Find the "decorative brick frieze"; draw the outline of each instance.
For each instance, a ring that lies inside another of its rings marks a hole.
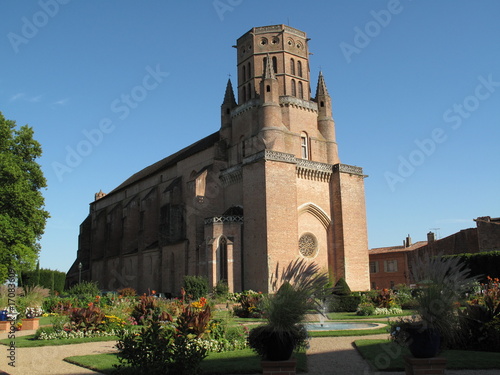
[[[329,182],[333,171],[333,165],[302,159],[297,159],[297,176],[300,178],[319,181],[324,182]]]
[[[208,225],[216,223],[224,223],[228,222],[235,223],[243,223],[244,217],[239,215],[234,215],[230,216],[220,216],[208,218],[205,219],[204,222],[205,225]]]
[[[290,96],[280,96],[279,100],[280,104],[280,106],[291,106],[308,110],[313,112],[317,112],[318,108],[317,103],[311,101],[300,99],[296,97]]]
[[[224,187],[241,181],[242,181],[242,170],[241,165],[237,165],[232,167],[226,169],[226,170],[222,171],[219,177]]]

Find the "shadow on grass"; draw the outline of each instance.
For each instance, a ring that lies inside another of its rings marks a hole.
[[[262,373],[261,364],[261,359],[250,349],[219,353],[210,353],[209,356],[202,361],[201,366],[203,374],[210,375],[237,374],[253,374]],[[67,362],[105,374],[109,374],[118,375],[116,374],[128,375],[135,374],[134,369],[128,368],[123,368],[118,371],[114,366],[119,364],[117,355],[113,353],[104,354],[76,356],[65,358]],[[302,352],[293,354],[297,360],[297,373],[303,373],[307,371],[307,361],[306,354]]]
[[[363,358],[371,365],[373,369],[380,371],[404,371],[404,356],[410,355],[409,350],[394,343],[386,340],[356,340],[354,344]],[[447,359],[447,363],[446,368],[458,370],[465,369],[471,370],[490,369],[500,369],[500,353],[457,350],[446,350],[438,355]]]

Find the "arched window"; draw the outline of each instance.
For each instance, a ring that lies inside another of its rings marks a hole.
[[[251,99],[252,95],[251,94],[251,83],[248,83],[247,89],[248,91],[248,99]]]
[[[291,94],[292,96],[296,96],[296,82],[293,78],[291,81]]]
[[[251,64],[252,63],[248,62],[247,73],[248,71],[248,79],[251,79],[252,74],[251,73]]]
[[[301,135],[301,155],[302,159],[309,159],[309,151],[308,142],[309,142],[307,134],[304,132],[302,132]]]
[[[243,98],[242,101],[243,103],[247,101],[247,99],[246,90],[244,86],[242,88],[242,94]]]
[[[298,76],[301,77],[303,76],[302,69],[302,63],[299,59],[297,66],[298,64]]]
[[[246,81],[246,69],[245,65],[243,65],[242,70],[242,78],[243,82]]]
[[[227,240],[224,236],[220,238],[219,247],[219,257],[218,261],[219,265],[219,281],[223,280],[227,281],[228,277],[228,269],[227,248]]]
[[[293,58],[290,61],[290,73],[293,75],[295,75],[295,62]]]
[[[264,57],[263,60],[263,74],[265,74],[265,72],[267,64],[267,57]]]
[[[300,80],[298,83],[298,97],[301,99],[303,99],[303,84]]]
[[[273,56],[272,61],[274,73],[277,73],[277,59],[278,58],[274,57]]]
[[[271,89],[270,85],[267,85],[266,88],[266,92],[270,92],[271,90]]]

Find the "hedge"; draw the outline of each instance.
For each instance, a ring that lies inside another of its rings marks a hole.
[[[471,253],[465,253],[453,255],[447,255],[443,258],[457,257],[461,259],[471,271],[471,276],[481,276],[481,281],[485,282],[487,276],[494,278],[500,278],[500,251],[489,251],[491,252]]]
[[[20,286],[31,286],[38,285],[51,290],[63,293],[64,289],[66,275],[64,272],[42,268],[38,270],[28,271],[23,272],[20,279]]]
[[[352,296],[333,296],[330,301],[329,306],[329,312],[355,312],[358,306],[361,302],[361,296],[350,295]]]

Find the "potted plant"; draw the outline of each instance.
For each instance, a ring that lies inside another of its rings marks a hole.
[[[444,258],[440,256],[417,259],[411,271],[413,279],[420,288],[415,297],[417,314],[410,319],[405,318],[395,321],[391,324],[391,336],[396,342],[408,346],[413,356],[417,358],[429,358],[434,357],[438,354],[443,342],[454,342],[459,340],[460,315],[458,312],[461,301],[465,298],[465,294],[477,277],[469,277],[470,270],[462,265],[459,258]]]
[[[248,340],[250,347],[260,355],[265,361],[281,361],[289,359],[295,349],[305,348],[308,342],[308,334],[303,324],[306,315],[311,309],[320,312],[321,304],[314,298],[324,291],[329,280],[327,275],[319,272],[319,267],[314,263],[308,262],[302,259],[292,262],[279,274],[279,265],[271,279],[271,290],[275,293],[270,293],[262,298],[262,308],[264,312],[265,324],[252,329],[249,334]]]
[[[22,318],[22,329],[25,330],[37,330],[39,327],[39,316],[41,316],[43,312],[41,308],[39,307],[28,307],[25,311],[25,318]]]

